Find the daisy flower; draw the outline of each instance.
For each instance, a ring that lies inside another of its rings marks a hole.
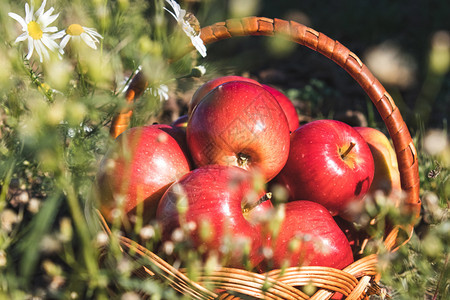
[[[165,0],[172,8],[173,12],[168,9],[164,6],[164,10],[168,11],[177,21],[182,28],[182,29],[191,40],[193,45],[202,56],[202,57],[206,57],[206,48],[201,38],[200,37],[198,20],[191,14],[186,12],[186,10],[182,9],[178,3],[174,0]]]
[[[169,93],[168,95],[169,90],[168,86],[164,84],[162,84],[156,88],[149,88],[149,89],[153,96],[157,97],[158,95],[160,99],[160,101],[166,100],[166,102],[169,98]]]
[[[61,34],[65,35],[60,44],[60,48],[64,48],[72,37],[73,40],[81,41],[80,40],[84,41],[87,45],[93,49],[97,49],[96,43],[100,43],[99,42],[98,38],[103,39],[103,38],[95,29],[82,26],[78,24],[71,24],[67,29],[59,32]]]
[[[15,40],[15,43],[21,42],[27,40],[28,42],[28,53],[25,59],[30,60],[34,50],[38,53],[41,63],[44,58],[48,60],[50,58],[48,50],[55,52],[59,52],[59,54],[65,53],[55,41],[57,39],[61,38],[63,35],[59,33],[54,33],[58,31],[57,27],[53,26],[48,26],[58,18],[59,14],[52,15],[54,8],[52,7],[44,13],[44,9],[47,1],[44,0],[38,10],[34,14],[34,8],[32,3],[31,5],[25,4],[25,18],[11,12],[7,14],[22,26],[23,33]]]

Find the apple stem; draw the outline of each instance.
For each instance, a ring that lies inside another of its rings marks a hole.
[[[238,153],[237,156],[238,165],[241,167],[244,167],[248,165],[250,158],[251,157],[243,153]]]
[[[341,158],[344,159],[345,159],[345,158],[350,152],[354,147],[356,144],[353,142],[351,142],[349,146],[343,154],[341,154]]]
[[[272,198],[272,194],[273,193],[269,192],[265,194],[259,199],[259,200],[252,205],[247,207],[243,210],[244,213],[248,213],[249,212],[256,207],[261,204],[265,202],[266,201],[270,200]]]

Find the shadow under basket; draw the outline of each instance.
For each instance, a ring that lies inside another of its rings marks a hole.
[[[347,299],[363,299],[372,294],[380,294],[380,289],[377,283],[380,279],[380,275],[377,271],[377,255],[373,254],[360,258],[342,270],[326,267],[305,266],[272,271],[261,274],[243,270],[223,267],[207,274],[202,274],[195,283],[181,270],[174,267],[149,250],[136,242],[125,237],[117,237],[121,250],[143,264],[134,274],[143,279],[156,277],[165,282],[178,292],[195,299],[329,299],[336,293],[340,293]],[[245,17],[247,18],[227,20],[202,28],[200,36],[206,45],[236,36],[252,36],[257,35],[281,37],[310,48],[336,63],[350,74],[358,83],[373,102],[386,126],[394,145],[405,199],[399,208],[411,215],[412,221],[408,228],[403,228],[407,236],[400,238],[400,227],[393,227],[388,231],[383,241],[387,251],[393,252],[409,240],[413,231],[413,226],[420,214],[419,179],[417,153],[408,129],[393,99],[357,56],[343,45],[321,33],[296,22],[262,17]],[[127,91],[126,98],[128,102],[132,102],[145,90],[147,83],[140,72],[132,81]],[[112,122],[111,133],[115,138],[128,127],[132,111],[128,109],[121,112]],[[311,285],[317,289],[313,295],[306,295],[300,287]],[[111,234],[105,220],[99,215],[103,228],[107,233]],[[193,50],[192,44],[188,50]],[[214,285],[214,289],[207,288]]]

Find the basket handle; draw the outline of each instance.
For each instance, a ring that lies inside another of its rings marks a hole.
[[[417,221],[420,214],[421,202],[419,196],[419,190],[420,186],[417,153],[409,131],[393,99],[381,84],[355,54],[338,42],[315,30],[296,22],[262,17],[246,17],[239,19],[231,19],[208,26],[201,29],[200,35],[205,44],[209,44],[236,36],[250,36],[254,35],[273,36],[280,36],[304,46],[322,54],[336,63],[349,73],[358,83],[370,98],[374,104],[382,118],[392,139],[398,162],[402,189],[406,195],[406,200],[402,205],[413,218],[413,224]],[[127,101],[132,102],[144,91],[147,83],[140,72],[132,81],[127,92]],[[127,109],[112,121],[111,134],[115,137],[128,127],[132,111]],[[194,46],[190,45],[186,52],[192,50]],[[412,226],[407,231],[412,230]]]

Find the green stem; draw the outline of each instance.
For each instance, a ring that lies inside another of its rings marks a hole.
[[[60,182],[63,190],[66,195],[71,213],[74,223],[76,229],[81,239],[83,255],[85,260],[86,266],[91,279],[94,279],[98,277],[98,264],[96,258],[97,256],[93,247],[90,240],[91,235],[88,228],[77,196],[73,186],[70,184],[71,180],[64,180],[64,179]],[[68,179],[70,179],[70,175],[67,174]]]

